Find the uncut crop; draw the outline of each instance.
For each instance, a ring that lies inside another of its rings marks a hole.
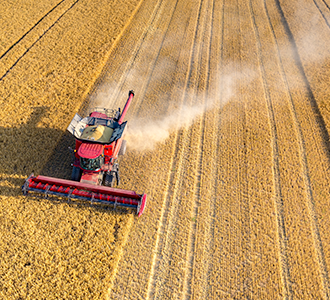
[[[2,108],[0,114],[0,149],[1,153],[0,182],[0,295],[1,299],[104,299],[112,283],[127,235],[132,222],[132,215],[86,206],[69,204],[65,202],[23,197],[21,193],[21,185],[31,173],[47,175],[63,178],[69,178],[71,157],[67,149],[75,141],[64,132],[74,114],[79,110],[105,63],[117,38],[130,20],[139,4],[139,1],[122,1],[118,3],[105,1],[29,1],[18,1],[14,5],[8,1],[0,4],[1,23],[0,40],[0,100]]]

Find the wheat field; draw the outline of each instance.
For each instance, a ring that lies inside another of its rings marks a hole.
[[[328,233],[330,222],[330,140],[330,86],[330,0],[192,0],[111,0],[5,1],[0,3],[0,154],[0,295],[2,299],[330,299],[330,237]],[[136,94],[126,116],[129,126],[127,133],[128,152],[120,161],[121,188],[148,193],[147,209],[140,218],[131,213],[44,199],[22,197],[21,189],[24,179],[32,173],[69,179],[71,173],[69,148],[75,141],[65,130],[76,112],[83,113],[92,106],[122,107],[131,88]]]

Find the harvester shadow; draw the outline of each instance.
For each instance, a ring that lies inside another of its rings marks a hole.
[[[27,176],[34,172],[40,173],[45,172],[50,175],[56,175],[56,173],[63,176],[70,171],[70,152],[66,149],[68,153],[64,156],[64,150],[58,149],[61,147],[59,143],[65,143],[72,144],[75,140],[69,140],[67,135],[60,130],[52,128],[48,128],[42,124],[42,119],[48,118],[48,107],[40,106],[42,107],[34,107],[33,111],[26,122],[18,124],[14,127],[0,127],[0,142],[1,160],[0,179],[3,183],[1,187],[0,195],[4,195],[11,196],[19,194],[20,188]],[[56,141],[60,135],[60,141],[56,145],[55,149],[49,156],[49,146],[52,140]],[[58,155],[53,155],[56,150]],[[51,161],[56,157],[57,161]]]
[[[0,143],[2,158],[1,164],[2,170],[5,170],[8,175],[16,174],[23,175],[30,170],[29,166],[41,159],[40,151],[43,150],[35,151],[39,149],[40,142],[44,136],[55,136],[58,134],[58,130],[54,129],[37,127],[44,116],[47,116],[48,107],[35,107],[27,122],[23,124],[19,124],[14,127],[4,127],[0,128]]]
[[[40,173],[41,174],[46,176],[57,177],[65,179],[70,179],[72,169],[71,164],[73,161],[73,155],[74,154],[70,153],[69,147],[73,149],[75,148],[75,139],[70,133],[66,131],[67,132],[61,132],[61,136],[54,149],[46,161]]]

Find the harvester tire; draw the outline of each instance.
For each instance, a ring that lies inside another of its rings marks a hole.
[[[81,178],[82,172],[82,170],[78,167],[74,166],[72,172],[71,176],[71,180],[76,181],[78,181],[79,182]]]
[[[109,174],[106,174],[104,184],[105,186],[112,187],[114,186],[114,181],[115,177],[113,173]]]
[[[124,155],[126,152],[126,140],[123,140],[121,146],[121,147],[118,154],[120,155]]]

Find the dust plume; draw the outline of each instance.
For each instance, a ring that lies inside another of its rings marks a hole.
[[[243,68],[241,72],[235,71],[232,65],[230,65],[221,77],[221,81],[217,83],[221,88],[221,96],[217,97],[208,97],[200,94],[196,95],[193,93],[185,93],[185,96],[195,100],[198,104],[190,105],[184,104],[182,107],[168,113],[161,115],[157,112],[150,112],[148,116],[157,116],[157,119],[150,119],[150,117],[137,117],[129,120],[129,126],[127,130],[125,138],[127,141],[129,148],[137,151],[152,150],[156,147],[157,144],[165,141],[173,131],[185,128],[187,128],[192,125],[196,118],[200,117],[207,111],[216,107],[220,107],[222,106],[238,93],[238,83],[244,81],[244,85],[250,83],[253,79],[255,75],[254,71],[248,68]],[[202,98],[204,98],[204,103],[202,103]]]
[[[157,144],[165,141],[169,136],[172,131],[177,130],[184,127],[189,127],[196,118],[201,115],[204,111],[203,105],[197,105],[195,106],[184,106],[168,115],[162,116],[157,119],[151,120],[148,118],[137,118],[130,120],[128,129],[125,138],[127,141],[130,149],[141,151],[148,150],[153,150]]]
[[[329,48],[325,45],[324,41],[327,41],[329,38],[329,29],[330,25],[324,14],[323,14],[320,6],[315,5],[315,10],[310,9],[304,5],[304,1],[299,1],[298,6],[295,11],[294,19],[293,21],[298,29],[294,34],[296,41],[300,48],[301,53],[303,56],[305,63],[322,63],[325,59],[329,58],[330,53]],[[304,22],[300,21],[304,19]]]

